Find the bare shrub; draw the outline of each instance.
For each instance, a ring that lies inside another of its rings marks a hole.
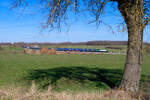
[[[48,52],[48,48],[42,48],[41,51],[42,54],[47,54]]]
[[[4,50],[3,49],[0,45],[0,50]]]
[[[150,53],[150,45],[147,45],[145,49],[146,53]]]
[[[32,49],[25,48],[24,51],[25,54],[34,54],[34,50]]]
[[[41,54],[41,51],[40,50],[36,50],[35,49],[34,54]]]
[[[48,54],[51,55],[55,55],[56,53],[56,49],[55,49],[51,48],[53,49],[48,50]]]

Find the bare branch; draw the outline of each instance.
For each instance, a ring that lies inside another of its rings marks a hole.
[[[139,0],[40,0],[40,2],[43,8],[42,9],[42,10],[46,10],[47,16],[47,20],[44,26],[43,27],[44,29],[49,28],[53,29],[56,28],[60,28],[61,26],[61,24],[66,24],[68,19],[73,18],[70,15],[70,13],[74,12],[74,14],[81,12],[89,12],[94,19],[93,18],[93,22],[100,23],[98,22],[102,22],[101,15],[103,14],[106,4],[110,2],[119,2],[117,3],[122,4],[121,6],[123,10],[126,6],[130,6],[130,4],[139,4],[137,3],[141,1]],[[143,27],[144,27],[149,24],[150,14],[150,0],[144,0],[144,6],[143,11],[141,8],[141,12],[143,12]],[[27,6],[29,2],[26,1],[28,0],[14,0],[16,1],[14,7]],[[97,25],[99,25],[98,23]]]

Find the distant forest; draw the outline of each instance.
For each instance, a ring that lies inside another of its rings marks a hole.
[[[38,42],[30,43],[21,42],[11,43],[10,42],[4,43],[0,43],[0,46],[13,46],[17,47],[30,46],[36,46],[34,45],[40,46],[44,46],[59,45],[127,45],[127,41],[88,41],[86,42],[67,42],[55,43],[47,42],[43,43],[42,41],[42,43]],[[150,45],[150,43],[143,43],[146,45]]]

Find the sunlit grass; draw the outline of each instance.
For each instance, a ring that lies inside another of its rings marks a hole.
[[[107,55],[103,54],[99,55],[27,55],[19,53],[20,54],[14,54],[8,53],[10,54],[0,54],[0,71],[1,69],[0,78],[0,84],[1,86],[5,85],[16,84],[24,84],[29,83],[29,85],[32,81],[36,81],[34,82],[39,85],[39,88],[46,88],[49,86],[47,85],[52,85],[53,89],[58,91],[67,90],[82,91],[87,90],[95,90],[108,89],[118,85],[121,79],[125,61],[125,55]],[[150,58],[150,54],[146,54],[144,57],[144,60],[142,69],[142,80],[145,79],[143,76],[146,75],[150,74],[149,66],[150,64],[149,60]],[[15,50],[14,48],[10,50],[8,51]],[[21,49],[17,49],[19,51],[21,51]],[[112,85],[108,84],[112,82]]]

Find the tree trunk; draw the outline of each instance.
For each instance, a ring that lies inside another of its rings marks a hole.
[[[123,75],[122,80],[120,87],[122,89],[126,91],[137,92],[138,92],[139,88],[140,79],[141,77],[141,72],[142,58],[142,53],[143,35],[142,18],[143,14],[141,9],[143,8],[142,0],[135,0],[139,2],[135,3],[131,3],[127,2],[129,3],[120,2],[118,5],[119,9],[123,16],[127,26],[128,32],[128,43],[127,54],[125,66]]]

